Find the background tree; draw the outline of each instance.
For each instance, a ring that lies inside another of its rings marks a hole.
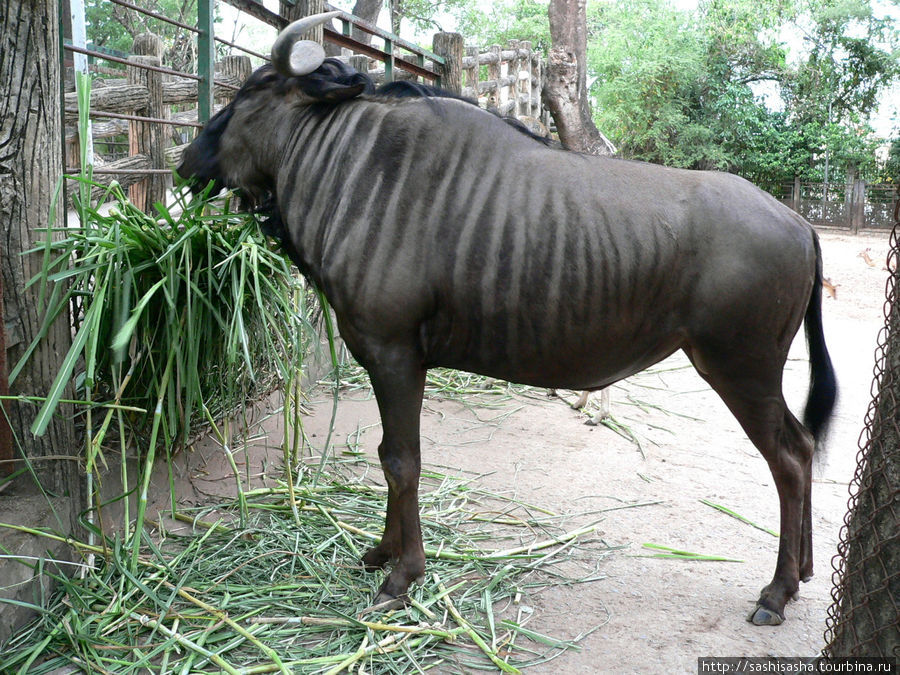
[[[377,24],[379,15],[384,4],[383,0],[356,0],[351,13],[373,25]],[[372,35],[360,30],[354,25],[351,30],[351,34],[353,38],[366,44],[371,44]]]
[[[810,23],[798,22],[797,26],[809,51],[805,59],[782,80],[782,94],[798,128],[802,129],[810,153],[823,157],[816,179],[828,182],[835,175],[841,180],[874,170],[874,150],[868,120],[878,104],[879,95],[900,73],[896,50],[898,40],[896,24],[888,18],[876,18],[869,0],[847,0],[843,2],[828,0],[813,0],[804,8]]]
[[[104,0],[85,0],[85,15],[89,40],[97,47],[103,47],[125,53],[129,52],[135,36],[141,33],[151,32],[162,38],[165,46],[164,62],[174,68],[187,72],[194,72],[196,61],[196,56],[193,36],[178,27]],[[197,17],[197,0],[129,0],[133,4],[191,25]]]
[[[533,0],[502,0],[504,1],[491,3],[489,11],[485,11],[477,6],[461,16],[458,29],[461,34],[465,35],[469,43],[484,46],[495,44],[503,45],[510,40],[529,40],[532,44],[532,48],[547,54],[551,45],[551,38],[547,4]]]
[[[626,0],[622,2],[603,1],[594,5],[588,19],[593,37],[589,50],[589,68],[598,76],[592,90],[598,124],[619,147],[623,155],[676,166],[723,169],[738,173],[769,189],[798,175],[807,180],[822,180],[826,156],[834,175],[858,174],[872,180],[877,176],[874,148],[879,142],[867,123],[881,92],[897,75],[897,58],[890,53],[897,40],[890,21],[873,19],[867,0],[823,0],[814,6],[798,1],[708,0],[693,11],[679,11],[663,0]],[[818,51],[808,39],[800,60],[779,37],[787,30],[796,35],[802,29],[819,41]],[[832,94],[824,95],[822,81],[833,82]]]
[[[587,35],[586,0],[551,0],[548,10],[552,47],[549,52],[547,74],[543,95],[544,100],[554,119],[559,137],[563,144],[573,150],[599,155],[614,154],[615,146],[596,128],[588,99],[587,74]]]

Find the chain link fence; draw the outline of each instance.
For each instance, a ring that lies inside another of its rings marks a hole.
[[[885,325],[879,335],[871,403],[861,437],[857,468],[851,484],[851,495],[834,562],[833,603],[827,613],[824,655],[833,657],[856,656],[900,657],[900,186],[893,213],[894,223],[887,265],[891,273],[886,287]]]

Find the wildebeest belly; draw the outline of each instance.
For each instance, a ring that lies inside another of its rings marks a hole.
[[[599,388],[640,371],[676,351],[685,341],[680,321],[670,302],[636,299],[629,305],[592,306],[582,298],[572,297],[554,300],[552,309],[539,299],[540,291],[525,294],[525,301],[506,306],[502,295],[485,304],[472,299],[469,303],[449,302],[420,324],[419,344],[426,367],[450,367],[535,386],[578,389]]]

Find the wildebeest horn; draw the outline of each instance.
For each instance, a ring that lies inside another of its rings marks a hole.
[[[293,22],[283,29],[274,42],[271,52],[271,61],[276,70],[284,75],[293,76],[305,75],[314,71],[321,65],[325,58],[324,48],[318,43],[311,40],[300,40],[302,35],[317,26],[341,14],[341,11],[332,11],[305,17]]]

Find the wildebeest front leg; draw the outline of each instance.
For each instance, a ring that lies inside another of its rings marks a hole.
[[[364,555],[363,562],[368,571],[383,567],[390,561],[395,561],[393,568],[375,598],[375,604],[403,599],[411,582],[424,575],[425,558],[420,526],[418,503],[418,485],[421,467],[419,430],[425,372],[415,359],[401,352],[381,355],[368,367],[382,419],[383,438],[379,448],[379,457],[388,487],[388,500],[385,527],[381,542]]]

